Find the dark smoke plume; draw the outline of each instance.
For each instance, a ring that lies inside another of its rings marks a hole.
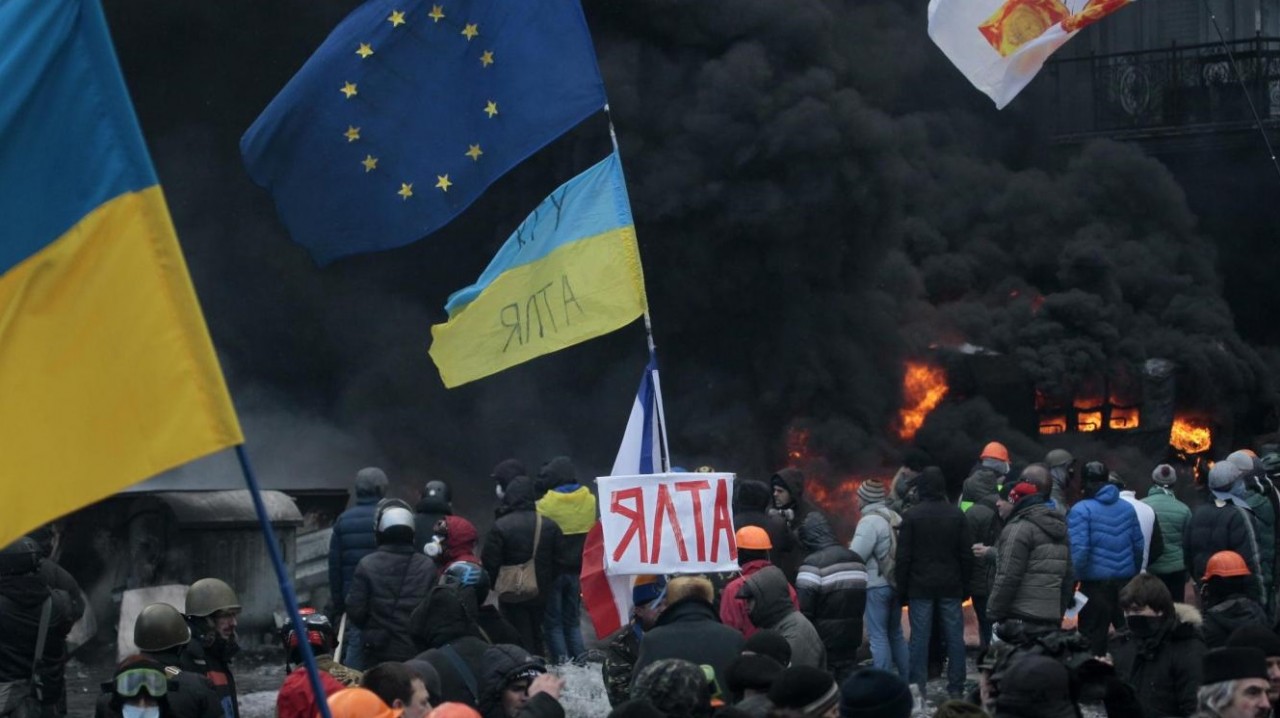
[[[585,3],[618,132],[644,262],[676,460],[760,476],[784,463],[785,429],[799,421],[812,430],[811,446],[843,470],[896,461],[903,447],[891,437],[903,360],[967,341],[1013,358],[1033,382],[1065,392],[1109,367],[1160,357],[1177,363],[1179,401],[1212,413],[1223,424],[1264,413],[1277,402],[1270,366],[1237,335],[1217,271],[1212,240],[1201,232],[1172,173],[1136,148],[1101,141],[1060,159],[1048,152],[1032,92],[999,114],[951,68],[926,38],[923,2],[629,0]],[[240,134],[353,3],[258,2],[237,0],[195,6],[156,0],[106,2],[129,83],[175,217],[212,333],[237,397],[271,396],[265,412],[313,417],[354,438],[411,496],[428,477],[451,478],[468,501],[489,505],[488,468],[512,454],[534,467],[557,453],[575,456],[585,476],[608,472],[645,357],[642,329],[634,327],[451,392],[444,390],[426,354],[430,323],[441,321],[446,295],[474,279],[509,232],[548,191],[609,151],[605,118],[594,118],[506,177],[451,226],[414,246],[317,268],[283,233],[265,193],[248,182],[236,152]],[[986,439],[1002,437],[1022,460],[1035,460],[1044,449],[980,399],[944,402],[919,437],[944,465],[966,467]],[[273,466],[275,484],[309,480],[283,462]]]

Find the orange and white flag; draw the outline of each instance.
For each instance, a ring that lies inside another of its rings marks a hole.
[[[976,87],[992,98],[998,108],[1003,108],[1030,82],[1051,54],[1064,44],[1082,28],[1128,4],[1133,0],[931,0],[928,13],[928,34],[944,53]]]

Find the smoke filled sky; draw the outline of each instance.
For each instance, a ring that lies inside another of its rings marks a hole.
[[[1225,255],[1242,268],[1259,264],[1233,247],[1247,243],[1275,260],[1252,209],[1204,223],[1193,210],[1222,182],[1186,161],[1177,174],[1137,147],[1103,142],[1049,150],[1036,86],[999,113],[950,66],[925,35],[925,2],[626,0],[585,2],[617,130],[640,240],[662,375],[671,445],[678,463],[713,465],[752,477],[779,467],[793,421],[812,428],[813,446],[842,468],[872,467],[898,459],[892,430],[904,358],[968,341],[1014,357],[1028,378],[1069,393],[1084,377],[1158,356],[1179,365],[1179,401],[1234,427],[1242,440],[1272,429],[1276,337],[1269,323],[1254,321],[1247,340],[1237,330],[1235,314],[1273,307],[1261,277],[1223,281]],[[440,477],[489,496],[488,468],[515,455],[534,469],[552,455],[576,458],[584,476],[608,471],[643,367],[646,341],[639,322],[614,334],[452,391],[445,391],[425,350],[448,293],[474,281],[506,236],[552,188],[593,163],[609,150],[607,122],[601,113],[502,179],[448,228],[407,248],[347,259],[319,269],[287,238],[265,192],[248,181],[239,159],[238,138],[355,2],[226,0],[195,4],[167,0],[105,0],[125,74],[254,455],[271,485],[342,481],[361,465],[380,463],[411,495],[426,479]],[[982,400],[946,402],[925,425],[931,449],[953,463],[997,436],[1033,460],[1038,438],[1020,435]],[[1260,172],[1259,195],[1275,197],[1280,181]]]

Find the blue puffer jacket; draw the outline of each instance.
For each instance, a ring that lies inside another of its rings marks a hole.
[[[1143,554],[1144,539],[1135,511],[1127,502],[1119,500],[1119,491],[1116,486],[1108,484],[1099,489],[1093,498],[1079,501],[1068,514],[1069,537],[1073,565],[1077,580],[1130,579],[1139,572]]]
[[[345,598],[350,589],[355,571],[360,560],[377,549],[374,521],[379,497],[375,496],[357,496],[355,505],[343,512],[335,521],[332,528],[329,556],[329,578],[333,611],[335,616],[345,611]]]

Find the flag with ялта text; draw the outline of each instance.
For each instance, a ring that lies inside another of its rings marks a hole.
[[[253,123],[241,140],[241,151],[251,179],[271,192],[280,217],[294,241],[304,246],[318,263],[325,264],[343,256],[404,246],[441,228],[478,198],[492,183],[530,155],[604,107],[606,100],[591,38],[578,0],[366,0],[345,18]]]
[[[1080,30],[1128,4],[1133,0],[931,0],[928,9],[928,32],[934,42],[975,87],[991,97],[998,109],[1003,108],[1033,79],[1050,55],[1068,41]]]
[[[0,217],[4,217],[0,254],[0,546],[31,529],[173,467],[243,440],[156,175],[152,166],[121,76],[99,0],[6,0],[0,3],[0,126]]]
[[[453,293],[446,304],[449,321],[432,327],[431,355],[446,386],[452,388],[623,327],[641,316],[647,308],[644,281],[630,208],[617,154],[613,154],[558,188],[533,211],[503,245],[475,284]]]

